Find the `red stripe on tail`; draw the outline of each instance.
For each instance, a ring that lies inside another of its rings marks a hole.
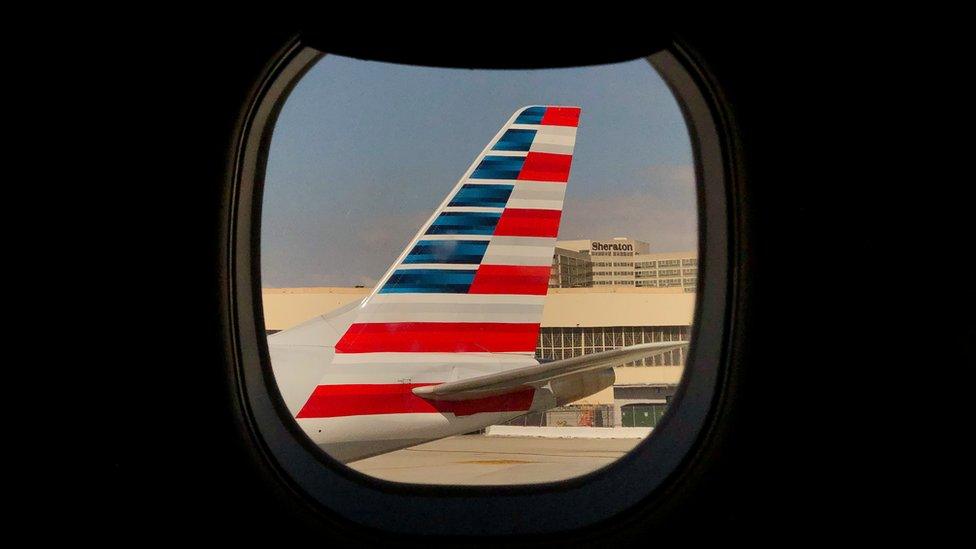
[[[505,208],[495,227],[494,236],[557,237],[561,214],[561,210],[522,209],[514,208]]]
[[[577,127],[581,109],[580,107],[556,107],[548,106],[541,121],[541,125],[547,125],[568,126]]]
[[[398,323],[353,323],[336,345],[336,353],[398,352],[535,352],[539,328],[539,323],[445,322],[402,322]]]
[[[469,290],[469,294],[508,294],[543,295],[547,293],[551,267],[547,266],[516,266],[486,265],[482,264],[478,269]]]
[[[527,411],[531,405],[535,390],[530,388],[503,395],[460,401],[434,401],[424,399],[413,394],[412,389],[419,386],[436,385],[431,383],[419,384],[373,384],[323,385],[317,386],[296,417],[300,419],[338,417],[364,415],[415,413],[452,413],[457,416],[462,416],[485,412]]]
[[[537,152],[529,152],[526,157],[517,179],[548,182],[560,182],[564,183],[568,181],[572,159],[572,155]]]

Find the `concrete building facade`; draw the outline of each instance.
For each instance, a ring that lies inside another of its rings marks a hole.
[[[576,288],[593,286],[593,266],[588,254],[560,248],[556,248],[553,258],[549,284],[549,288]]]
[[[616,237],[609,240],[570,240],[556,242],[553,265],[553,275],[550,279],[550,288],[563,288],[617,286],[656,288],[672,288],[691,293],[696,292],[698,267],[697,252],[677,252],[651,253],[649,243],[625,237]],[[588,273],[574,277],[562,275],[570,264],[575,268],[575,273]],[[591,284],[586,284],[588,275]]]

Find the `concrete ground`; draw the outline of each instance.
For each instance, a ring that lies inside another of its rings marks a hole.
[[[485,485],[539,483],[566,479],[585,474],[611,463],[638,444],[642,439],[560,439],[528,437],[490,437],[482,435],[461,435],[440,440],[350,463],[350,467],[363,473],[386,480],[411,483]]]

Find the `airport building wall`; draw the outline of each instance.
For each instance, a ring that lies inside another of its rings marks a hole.
[[[545,303],[536,354],[539,359],[562,359],[644,342],[689,340],[696,295],[681,288],[640,288],[629,286],[602,286],[590,288],[550,288]],[[683,352],[675,352],[615,368],[616,381],[614,386],[567,406],[536,417],[527,417],[516,424],[551,426],[621,426],[654,427],[680,381],[686,357]],[[318,287],[263,289],[266,330],[270,333],[283,330],[367,296],[371,288]]]

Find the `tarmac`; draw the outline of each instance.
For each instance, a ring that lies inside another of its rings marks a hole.
[[[527,484],[558,481],[586,474],[609,464],[626,453],[640,442],[641,438],[610,439],[588,438],[551,438],[504,436],[460,435],[349,463],[352,469],[382,479],[398,482],[449,485],[486,485]]]

